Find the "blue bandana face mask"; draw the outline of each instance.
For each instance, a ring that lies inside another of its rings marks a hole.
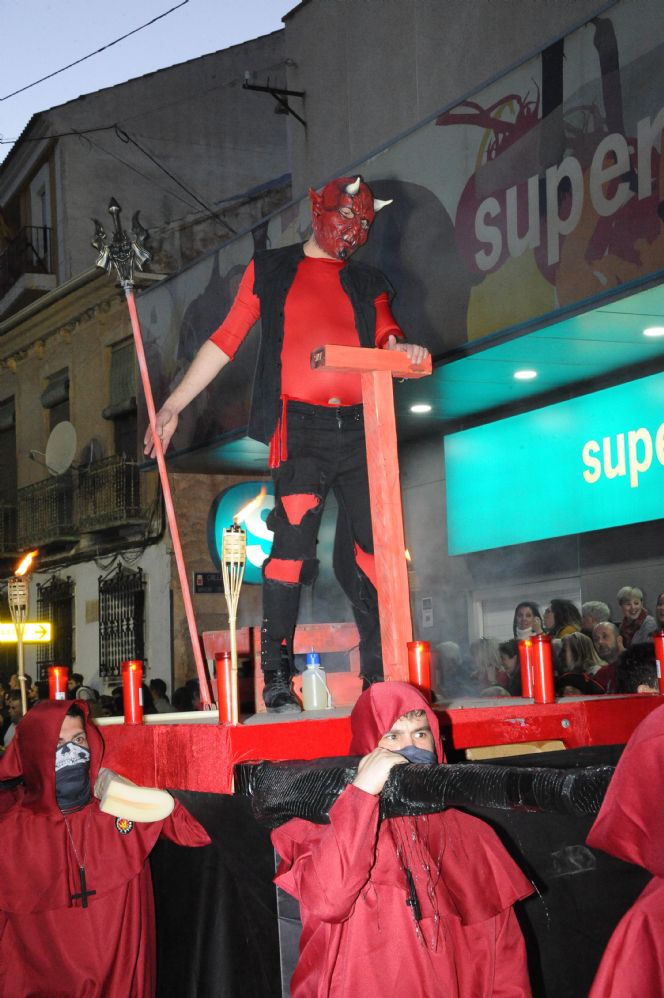
[[[56,748],[55,759],[56,796],[57,803],[61,811],[67,812],[79,809],[87,804],[90,798],[90,749],[70,741]]]
[[[437,764],[437,758],[435,752],[417,747],[413,745],[409,745],[400,750],[397,754],[401,754],[404,757],[411,763],[429,765],[433,765]]]

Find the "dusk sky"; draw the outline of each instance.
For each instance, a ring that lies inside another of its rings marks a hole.
[[[281,17],[298,4],[296,0],[143,0],[139,3],[122,0],[94,4],[86,0],[0,0],[3,52],[0,76],[0,162],[4,159],[33,114],[108,86],[269,33],[282,27]],[[15,95],[11,94],[97,50],[175,7],[167,16],[89,59]]]

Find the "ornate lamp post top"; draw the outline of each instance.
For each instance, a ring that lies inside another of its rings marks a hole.
[[[97,219],[93,219],[95,226],[95,236],[91,245],[99,252],[96,265],[110,274],[115,267],[122,287],[127,292],[134,287],[134,265],[142,270],[144,265],[150,258],[150,254],[143,243],[149,238],[149,232],[140,224],[138,211],[133,214],[131,232],[127,233],[122,227],[120,216],[122,207],[112,197],[107,209],[113,220],[114,231],[110,242],[103,226]]]

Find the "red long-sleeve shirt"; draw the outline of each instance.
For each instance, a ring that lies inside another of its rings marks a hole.
[[[340,271],[345,265],[343,261],[305,256],[299,263],[296,275],[286,299],[282,353],[282,396],[316,405],[352,405],[362,403],[360,375],[311,369],[310,358],[312,351],[325,344],[360,346],[351,303],[340,282]],[[260,300],[254,292],[254,265],[252,260],[243,274],[235,301],[226,319],[209,339],[232,358],[252,326],[260,317]],[[382,349],[391,334],[402,340],[402,334],[392,314],[387,294],[382,292],[375,300],[376,318],[375,344]]]

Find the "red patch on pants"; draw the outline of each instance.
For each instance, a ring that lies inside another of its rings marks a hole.
[[[375,588],[377,587],[375,568],[375,560],[374,555],[366,552],[355,542],[354,547],[354,551],[356,563],[360,569],[368,578]]]
[[[296,584],[300,582],[300,577],[303,561],[271,558],[265,567],[264,578],[280,582],[292,584]]]
[[[284,508],[288,520],[291,525],[299,525],[307,512],[319,506],[320,500],[318,496],[311,494],[294,494],[281,497],[281,502]]]

